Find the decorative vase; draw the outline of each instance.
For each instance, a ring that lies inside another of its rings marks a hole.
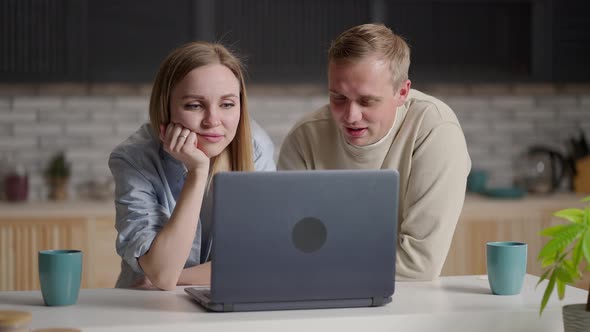
[[[50,191],[49,195],[50,199],[58,201],[66,200],[68,197],[67,184],[68,186],[68,178],[50,178],[49,181],[50,187]]]
[[[19,175],[14,173],[6,176],[5,181],[5,193],[7,201],[15,202],[26,201],[28,197],[28,175]]]
[[[585,310],[585,304],[570,304],[572,305],[567,305],[562,308],[564,327],[564,332],[586,332],[590,330],[590,312]]]

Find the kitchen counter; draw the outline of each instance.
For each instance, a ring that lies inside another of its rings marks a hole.
[[[62,248],[76,248],[85,251],[85,269],[82,287],[112,287],[120,270],[120,259],[115,252],[115,210],[113,200],[104,201],[72,201],[54,202],[50,201],[17,203],[0,202],[0,290],[23,290],[38,289],[38,277],[36,255],[38,250]],[[535,258],[546,239],[538,235],[539,230],[562,221],[553,217],[552,213],[560,209],[575,206],[585,206],[578,201],[584,196],[565,193],[552,195],[536,196],[529,195],[521,199],[493,199],[476,195],[468,195],[442,272],[444,276],[486,274],[485,251],[485,243],[491,241],[520,241],[528,243],[528,274],[539,275],[543,272]],[[583,280],[577,285],[585,287],[590,280]]]
[[[174,291],[149,291],[122,289],[103,289],[81,290],[77,305],[62,307],[44,307],[40,292],[0,292],[0,310],[22,310],[31,312],[33,317],[31,328],[62,327],[79,328],[86,332],[107,331],[245,331],[372,331],[483,331],[562,331],[561,305],[575,303],[585,303],[587,292],[579,289],[567,287],[565,300],[560,302],[553,295],[541,317],[538,312],[545,283],[536,288],[537,277],[527,275],[521,294],[513,296],[497,296],[490,293],[488,282],[484,276],[445,277],[431,282],[397,282],[393,302],[383,307],[236,313],[207,313],[199,306],[179,287]]]
[[[39,289],[37,253],[41,250],[56,249],[75,249],[82,250],[84,257],[82,288],[113,287],[120,270],[120,258],[115,251],[116,232],[115,227],[115,204],[111,201],[53,201],[12,203],[4,202],[0,203],[0,290],[26,290]]]
[[[553,216],[554,212],[564,208],[583,207],[588,203],[579,202],[585,195],[569,193],[559,193],[550,195],[528,195],[520,199],[495,199],[477,195],[469,194],[466,199],[463,210],[456,228],[447,259],[442,271],[442,275],[458,275],[481,274],[486,273],[486,263],[485,248],[487,242],[498,241],[512,241],[528,243],[527,273],[539,276],[544,272],[536,257],[549,238],[539,235],[540,231],[548,227],[566,222]],[[590,281],[590,275],[587,274],[585,279],[575,284],[579,287],[586,287]]]
[[[92,217],[114,217],[115,213],[115,209],[113,200],[96,201],[86,200],[68,200],[64,201],[44,201],[18,202],[0,202],[0,218],[65,218],[81,216]]]
[[[548,212],[554,212],[564,208],[583,207],[587,204],[579,201],[590,194],[584,195],[569,193],[557,193],[548,195],[528,195],[522,198],[512,199],[497,199],[475,194],[467,194],[461,217],[461,218],[473,221],[481,220],[492,216],[496,220],[522,218],[532,218],[544,215]]]
[[[493,215],[499,217],[505,216],[512,218],[518,215],[528,215],[540,210],[556,210],[567,207],[577,206],[581,207],[585,205],[579,202],[585,195],[569,193],[560,193],[548,195],[528,195],[519,199],[496,199],[474,194],[467,194],[462,213],[462,216],[480,216]],[[114,217],[115,211],[113,199],[107,200],[76,200],[58,201],[37,201],[18,203],[0,202],[0,217],[64,217],[84,215],[90,217]]]

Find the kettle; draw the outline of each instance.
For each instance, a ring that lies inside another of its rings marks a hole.
[[[518,169],[520,180],[525,189],[532,193],[551,193],[558,189],[565,174],[568,166],[566,159],[562,154],[551,148],[543,146],[532,146],[519,161],[519,169]]]

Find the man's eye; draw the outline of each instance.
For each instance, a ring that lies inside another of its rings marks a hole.
[[[372,105],[376,104],[376,100],[372,99],[367,99],[369,100],[361,100],[360,104],[364,107],[368,107]]]
[[[342,102],[346,100],[346,97],[342,96],[333,96],[331,97],[333,101],[338,102]]]

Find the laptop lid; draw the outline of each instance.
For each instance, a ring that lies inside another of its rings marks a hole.
[[[211,292],[211,301],[218,303],[237,303],[303,301],[372,298],[387,298],[393,294],[394,288],[399,176],[395,170],[327,170],[323,171],[241,172],[217,173],[213,182],[213,250]]]

